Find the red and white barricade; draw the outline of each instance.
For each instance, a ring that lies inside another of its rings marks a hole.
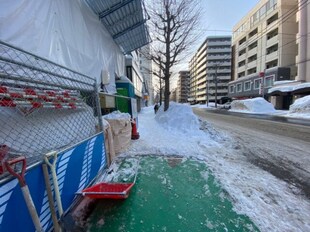
[[[28,88],[20,88],[4,86],[0,86],[0,106],[5,107],[18,107],[34,109],[41,108],[67,109],[78,109],[85,108],[85,104],[79,99],[79,94],[77,91],[67,90],[47,90]]]

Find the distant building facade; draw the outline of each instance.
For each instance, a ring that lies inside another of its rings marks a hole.
[[[291,92],[272,91],[273,86],[285,83],[284,85],[296,85],[310,81],[310,27],[309,23],[310,19],[310,7],[306,0],[261,0],[256,6],[235,25],[233,29],[232,50],[232,82],[229,83],[229,96],[240,99],[252,97],[263,96],[274,104],[278,108],[287,108],[293,102],[295,93]],[[295,97],[309,94],[310,90],[306,88],[301,87]]]
[[[171,101],[177,102],[177,89],[175,88],[176,89],[172,89],[170,96],[170,101]]]
[[[180,103],[187,103],[188,101],[189,94],[190,88],[190,72],[188,71],[180,71],[179,74],[179,78],[177,83],[176,94],[176,101]]]
[[[189,65],[190,71],[190,92],[189,101],[192,103],[205,103],[209,101],[214,102],[216,101],[219,102],[221,98],[227,96],[228,90],[228,83],[231,79],[231,36],[209,36],[200,47],[190,61]]]
[[[146,57],[148,53],[149,55],[150,53],[150,45],[146,45],[140,49],[139,55],[140,59],[139,61],[140,63],[140,71],[144,79],[143,86],[143,95],[144,105],[146,106],[155,104],[154,103],[154,91],[152,75],[152,61]]]

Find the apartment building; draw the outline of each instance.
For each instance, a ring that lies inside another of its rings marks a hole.
[[[178,83],[177,81],[176,96],[176,101],[180,103],[187,103],[188,101],[190,86],[190,72],[188,71],[180,71],[179,74]]]
[[[146,106],[155,104],[154,103],[154,93],[153,80],[152,73],[153,65],[151,60],[147,57],[146,56],[151,53],[150,46],[151,45],[147,45],[139,49],[139,53],[140,61],[139,59],[140,67],[140,71],[144,79],[143,86],[143,93],[144,105]]]
[[[228,90],[228,83],[231,79],[231,36],[210,36],[206,38],[206,39],[197,51],[190,61],[189,65],[190,73],[190,94],[189,101],[192,103],[205,103],[210,101],[213,102],[219,102],[221,98],[227,96]]]
[[[310,56],[309,47],[309,20],[310,10],[308,0],[261,0],[254,8],[235,25],[233,29],[232,48],[232,77],[233,81],[229,83],[229,96],[240,99],[244,98],[262,96],[269,100],[278,108],[287,108],[292,102],[294,93],[288,92],[281,94],[279,91],[275,92],[271,90],[276,84],[292,82],[289,85],[310,81],[310,69],[309,60]],[[309,90],[304,89],[303,95],[310,94]]]

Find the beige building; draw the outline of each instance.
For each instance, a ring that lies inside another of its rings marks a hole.
[[[189,71],[180,71],[179,74],[179,78],[177,83],[176,94],[176,98],[177,102],[182,103],[187,103],[188,101],[190,86],[190,75]]]
[[[260,95],[271,101],[278,108],[288,108],[295,98],[309,94],[310,90],[304,83],[310,81],[310,44],[309,40],[310,24],[310,8],[308,0],[261,0],[254,8],[235,25],[233,29],[232,50],[233,54],[232,63],[232,77],[233,81],[229,83],[229,96],[237,98],[241,98],[256,97]],[[287,85],[301,85],[296,92],[287,92]],[[278,86],[283,85],[284,92]],[[277,91],[273,91],[273,87],[277,87]]]
[[[292,11],[297,7],[297,0],[262,0],[244,17],[235,25],[232,42],[233,50],[233,59],[234,63],[233,72],[233,80],[266,70],[273,67],[291,67],[291,72],[290,76],[293,80],[297,74],[297,69],[295,61],[298,51],[296,41],[296,35],[298,31],[298,25],[296,21],[296,11]]]
[[[215,101],[219,102],[221,98],[227,96],[228,90],[228,83],[231,79],[231,36],[210,36],[206,38],[206,39],[197,51],[190,61],[189,65],[190,73],[190,93],[189,102],[194,103],[205,103],[210,101],[215,102]]]

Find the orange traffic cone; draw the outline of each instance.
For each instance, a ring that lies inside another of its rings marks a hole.
[[[137,130],[135,119],[134,121],[133,119],[131,125],[132,123],[132,132],[131,139],[134,140],[139,139],[140,136]]]

